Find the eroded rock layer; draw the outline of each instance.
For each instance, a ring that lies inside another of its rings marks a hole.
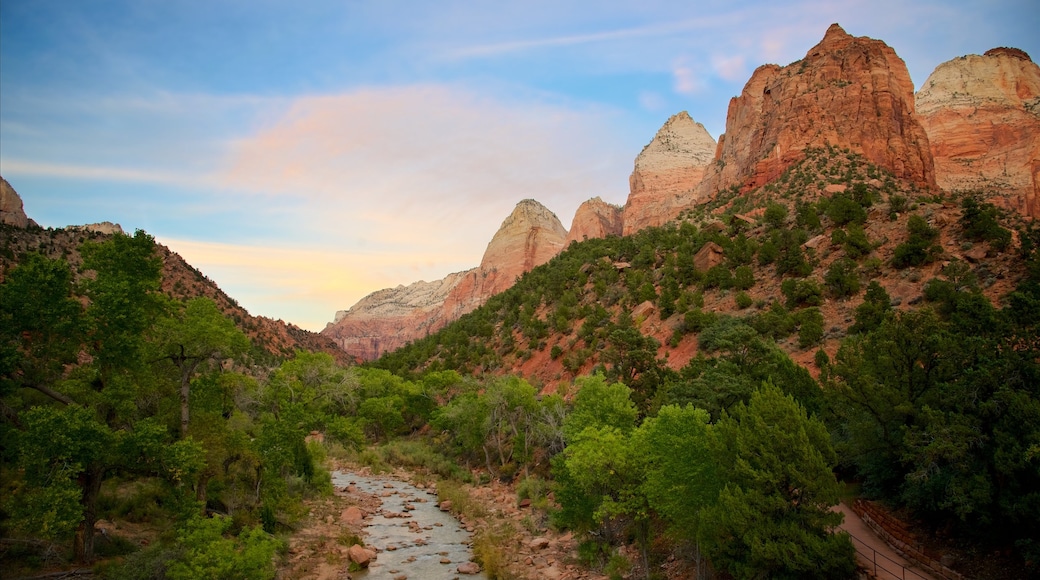
[[[916,96],[917,114],[928,135],[935,162],[937,184],[945,190],[985,190],[1004,205],[1033,218],[1040,217],[1040,68],[1021,49],[995,48],[982,55],[970,55],[953,59],[939,65],[928,78]]]
[[[623,235],[627,235],[648,227],[661,225],[674,218],[694,201],[694,191],[701,181],[709,164],[713,158],[717,144],[703,126],[692,119],[687,112],[683,111],[671,117],[636,158],[633,171],[630,177],[630,193],[624,209]]]

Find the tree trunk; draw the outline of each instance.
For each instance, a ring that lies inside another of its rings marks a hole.
[[[81,534],[76,543],[76,557],[79,562],[88,563],[94,561],[94,545],[95,531],[94,527],[97,520],[97,501],[103,477],[103,470],[95,466],[84,471],[79,478],[82,490],[81,501],[83,508],[83,521],[81,525]]]
[[[180,430],[182,439],[186,438],[188,433],[189,415],[190,380],[192,375],[199,364],[201,360],[182,356],[179,365],[181,372],[180,396],[181,414],[181,419]]]
[[[202,514],[204,517],[206,513],[208,480],[209,480],[211,476],[207,474],[200,476],[196,491],[197,500],[201,505]]]

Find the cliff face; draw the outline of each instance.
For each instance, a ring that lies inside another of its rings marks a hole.
[[[968,55],[940,64],[928,78],[916,96],[917,114],[928,135],[935,162],[937,185],[948,190],[968,190],[982,188],[994,193],[994,201],[1034,218],[1040,217],[1040,68],[1020,49],[996,48],[981,55]]]
[[[400,347],[442,327],[447,323],[442,317],[442,308],[444,301],[455,286],[474,269],[469,271],[451,274],[443,279],[432,282],[419,281],[409,285],[380,290],[365,297],[348,310],[337,313],[335,322],[330,323],[319,333],[331,339],[342,349],[352,356],[364,360],[373,360],[383,353]]]
[[[10,184],[0,176],[0,223],[21,228],[27,227],[30,221],[27,216],[24,210],[22,201],[20,197]]]
[[[634,169],[630,177],[630,193],[624,209],[623,235],[627,235],[648,227],[661,225],[675,217],[694,201],[694,191],[703,178],[709,164],[713,158],[717,144],[702,125],[694,120],[684,111],[670,118],[635,160]]]
[[[548,261],[562,250],[567,232],[554,214],[534,200],[524,200],[519,203],[489,243],[479,267],[450,275],[439,281],[418,283],[378,291],[365,297],[347,311],[337,313],[336,320],[319,333],[329,337],[350,355],[365,360],[373,360],[382,354],[436,331],[486,302],[489,297],[510,287],[520,275]]]
[[[581,204],[575,214],[565,242],[565,247],[572,242],[580,242],[587,239],[602,238],[611,235],[622,235],[623,225],[623,215],[622,208],[605,202],[600,197],[595,197]]]
[[[762,186],[777,178],[786,168],[803,158],[805,148],[831,145],[861,154],[869,161],[921,186],[935,187],[934,165],[926,133],[915,117],[913,86],[904,62],[884,42],[864,37],[852,37],[836,24],[832,24],[820,43],[808,51],[804,59],[786,66],[764,65],[755,71],[739,96],[732,99],[728,111],[725,135],[720,138],[715,159],[697,190],[696,200],[706,200],[720,190],[735,184],[746,190]]]

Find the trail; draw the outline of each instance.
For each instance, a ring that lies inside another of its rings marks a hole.
[[[856,549],[858,562],[871,574],[880,580],[935,580],[934,577],[900,555],[891,547],[875,534],[873,530],[854,512],[843,503],[834,508],[844,514],[845,518],[840,528],[850,534],[853,538],[853,543]]]

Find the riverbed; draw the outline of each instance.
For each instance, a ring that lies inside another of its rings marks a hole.
[[[353,578],[384,579],[407,579],[452,580],[461,576],[457,568],[472,560],[471,536],[454,517],[438,508],[436,493],[399,480],[333,471],[332,482],[336,488],[356,488],[359,492],[377,496],[382,502],[380,509],[365,519],[363,531],[366,546],[377,551],[377,559],[365,570],[353,574]],[[464,577],[487,580],[482,572]]]

